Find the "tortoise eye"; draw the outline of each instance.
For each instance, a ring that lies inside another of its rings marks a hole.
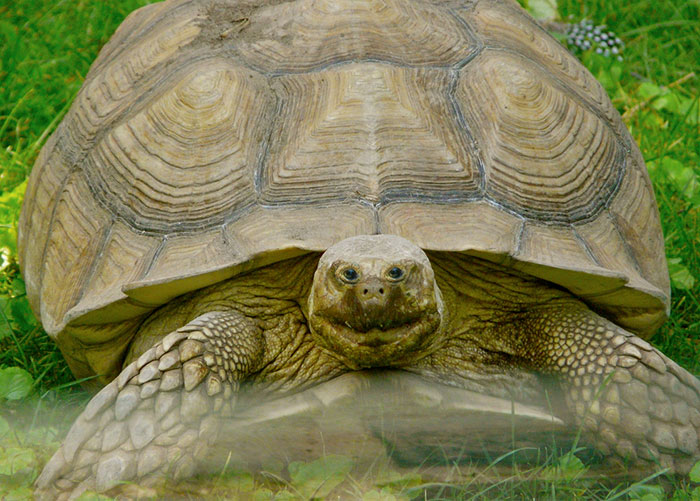
[[[404,270],[398,267],[392,267],[387,273],[390,279],[395,280],[400,280],[404,275]]]
[[[345,269],[341,272],[341,274],[343,280],[349,283],[353,283],[357,281],[359,278],[359,273],[354,268],[350,267]]]

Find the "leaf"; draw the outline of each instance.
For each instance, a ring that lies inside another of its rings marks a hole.
[[[686,98],[682,99],[679,109],[679,114],[685,117],[687,123],[691,125],[696,125],[700,123],[700,102],[697,97],[693,99]]]
[[[647,501],[662,501],[666,500],[666,495],[663,487],[658,485],[636,484],[631,487],[629,491],[629,498],[634,500]]]
[[[26,448],[10,447],[8,448],[0,449],[0,475],[13,475],[34,465],[36,461],[34,450]]]
[[[274,497],[274,501],[303,501],[298,494],[293,493],[286,490],[284,490],[276,493]]]
[[[8,250],[10,254],[16,254],[16,243],[17,237],[16,226],[24,195],[26,189],[27,179],[13,189],[0,195],[0,248],[4,248]]]
[[[228,489],[235,490],[239,492],[252,492],[255,488],[255,482],[253,477],[250,473],[242,471],[236,471],[234,472],[227,472],[226,475],[219,479],[219,484],[224,486]]]
[[[377,487],[394,487],[403,488],[414,487],[422,483],[422,477],[417,473],[401,473],[391,469],[387,469],[379,472],[374,482]]]
[[[637,88],[637,94],[643,99],[649,99],[656,96],[660,95],[662,93],[662,89],[657,85],[650,82],[644,82]]]
[[[4,295],[0,295],[0,340],[11,335],[11,326],[9,323],[9,317],[8,319],[9,310],[8,306],[11,301],[9,297]]]
[[[256,490],[253,494],[253,501],[303,501],[298,495],[285,490],[274,492],[267,488],[261,488]]]
[[[663,110],[680,116],[687,117],[686,121],[690,124],[694,125],[698,123],[698,116],[700,112],[700,108],[697,98],[686,98],[671,89],[659,86],[650,82],[644,82],[638,87],[637,92],[638,96],[644,100],[651,99],[651,107],[659,111]]]
[[[48,427],[32,426],[24,434],[22,443],[26,445],[37,445],[41,447],[46,447],[55,444],[60,445],[60,434],[57,428],[50,426]]]
[[[97,493],[93,491],[87,491],[77,497],[75,501],[112,501],[113,498]]]
[[[254,491],[253,497],[254,501],[267,501],[274,500],[274,493],[270,489],[266,488],[261,488]]]
[[[37,326],[37,321],[30,307],[28,300],[26,296],[20,296],[22,297],[17,297],[10,300],[11,322],[16,329],[22,332],[26,332],[31,330]]]
[[[543,477],[552,481],[571,480],[575,480],[588,469],[586,467],[583,463],[572,451],[560,457],[557,462],[550,466],[545,467],[543,471]]]
[[[553,20],[558,18],[558,11],[557,0],[528,0],[526,3],[526,9],[535,19],[542,20]]]
[[[598,54],[592,49],[581,54],[581,59],[584,64],[602,85],[612,100],[614,101],[623,96],[623,92],[619,83],[623,72],[623,67],[621,63],[615,59]]]
[[[19,487],[8,492],[2,497],[3,501],[25,501],[30,499],[34,499],[33,489],[29,487]]]
[[[17,277],[12,281],[11,285],[11,289],[14,296],[22,296],[26,294],[26,288],[23,279]]]
[[[557,478],[561,479],[574,480],[588,469],[583,463],[573,452],[569,452],[560,458],[556,465],[556,473]]]
[[[690,480],[696,483],[700,483],[700,461],[697,461],[691,470],[689,474],[689,476]]]
[[[293,462],[288,465],[288,470],[292,480],[292,484],[304,498],[322,498],[326,496],[338,485],[343,481],[353,467],[353,462],[349,457],[334,455],[330,455],[309,463]]]
[[[661,95],[652,102],[652,107],[657,110],[661,111],[662,110],[670,112],[676,114],[680,114],[681,99],[677,94],[672,92],[668,92]]]
[[[664,157],[660,159],[648,162],[648,169],[651,174],[652,172],[657,180],[660,177],[668,181],[689,201],[693,199],[696,195],[700,193],[700,183],[696,174],[692,168],[671,157]]]
[[[4,437],[10,430],[10,426],[8,422],[3,418],[0,415],[0,438]]]
[[[683,290],[687,290],[692,289],[695,283],[695,278],[687,267],[681,262],[681,258],[668,258],[668,267],[671,280],[673,287]]]
[[[582,461],[576,456],[571,452],[570,452],[560,458],[558,465],[562,472],[566,475],[571,475],[578,474],[584,471],[586,468]]]
[[[11,328],[21,332],[27,332],[32,330],[39,325],[29,305],[24,283],[20,278],[15,278],[10,285],[13,295],[9,297],[5,295],[0,295],[0,339],[9,336]]]
[[[409,499],[407,495],[393,493],[386,489],[382,489],[381,491],[375,490],[371,490],[365,493],[362,498],[362,501],[408,501]]]
[[[0,399],[17,400],[24,398],[30,394],[33,386],[33,377],[26,371],[18,367],[9,367],[11,368],[0,369]]]

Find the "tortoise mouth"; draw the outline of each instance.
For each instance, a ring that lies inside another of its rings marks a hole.
[[[349,325],[334,321],[329,322],[337,335],[358,346],[377,347],[383,345],[388,345],[400,343],[407,338],[411,338],[418,334],[427,328],[429,323],[429,319],[418,318],[409,320],[400,325],[387,328],[373,327],[363,331],[355,328]]]
[[[428,354],[432,351],[429,347],[435,339],[442,320],[439,310],[434,309],[413,318],[409,318],[402,324],[383,329],[376,327],[363,331],[353,328],[350,323],[318,314],[312,316],[310,323],[312,330],[324,347],[342,359],[345,364],[352,369],[399,366]]]

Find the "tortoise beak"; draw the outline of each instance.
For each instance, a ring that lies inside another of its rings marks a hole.
[[[348,324],[355,330],[359,332],[367,332],[373,329],[385,330],[394,328],[414,319],[398,314],[399,307],[404,295],[402,289],[377,277],[370,277],[358,283],[352,288],[348,290],[344,299],[345,305],[352,313],[349,317]]]
[[[377,327],[388,306],[389,291],[386,285],[379,279],[373,277],[356,285],[353,290],[354,294],[355,305],[359,315],[369,328]]]

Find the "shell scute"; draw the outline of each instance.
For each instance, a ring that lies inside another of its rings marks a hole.
[[[43,268],[44,251],[51,221],[46,215],[52,213],[55,204],[61,192],[55,188],[62,185],[70,172],[70,167],[58,146],[61,128],[61,127],[50,137],[40,152],[33,170],[34,176],[42,178],[43,182],[28,183],[18,226],[18,254],[22,262],[22,270],[29,302],[34,312],[38,315],[40,311],[40,294],[41,272]]]
[[[95,63],[65,120],[74,148],[68,154],[76,159],[84,154],[85,150],[107,125],[118,119],[133,102],[138,100],[151,89],[155,88],[167,72],[166,63],[180,56],[183,47],[195,40],[201,31],[195,5],[187,9],[175,9],[178,15],[162,16],[155,22],[149,23],[151,10],[138,11],[130,20],[137,28],[144,24],[148,27],[139,31],[139,36],[128,36],[127,30],[122,30],[123,37],[116,37],[103,50]],[[145,18],[142,23],[138,23],[141,17]]]
[[[473,11],[463,17],[488,48],[503,49],[519,56],[524,57],[546,69],[551,78],[555,78],[579,99],[604,116],[615,131],[621,134],[624,129],[624,125],[602,86],[585,67],[555,39],[526,13],[516,2],[485,2],[481,1]]]
[[[88,184],[81,174],[77,171],[69,175],[54,209],[49,234],[44,252],[44,259],[40,282],[40,295],[41,299],[40,316],[42,323],[47,331],[55,331],[56,326],[60,325],[66,312],[77,303],[93,267],[97,264],[107,229],[111,223],[110,215],[96,204],[91,195]]]
[[[414,243],[425,249],[448,251],[454,250],[455,240],[462,243],[462,250],[476,255],[485,254],[492,260],[506,259],[517,246],[518,239],[524,222],[523,218],[503,210],[485,201],[448,204],[432,204],[420,202],[403,202],[386,204],[379,210],[380,232],[401,235],[411,234]],[[440,231],[435,231],[436,221],[440,221]]]
[[[101,254],[90,276],[86,281],[85,289],[82,293],[80,302],[71,308],[67,316],[77,318],[87,312],[93,311],[116,302],[123,298],[122,287],[124,283],[135,280],[143,274],[160,244],[160,238],[133,231],[131,227],[117,219],[110,228],[105,242],[102,247]],[[108,315],[103,315],[104,321],[116,320],[123,315],[114,315],[114,319]],[[135,309],[135,314],[143,313],[143,307]],[[115,314],[119,309],[113,308]]]
[[[640,151],[634,144],[632,150],[628,158],[629,168],[625,178],[621,184],[620,191],[610,205],[610,213],[617,229],[621,234],[637,264],[642,276],[660,291],[669,291],[670,287],[664,248],[661,225],[653,190]],[[671,301],[667,295],[665,302],[667,309]]]
[[[300,0],[258,9],[250,17],[250,24],[232,44],[234,50],[248,65],[262,72],[276,74],[308,72],[339,63],[361,60],[374,60],[412,66],[434,66],[449,67],[471,58],[478,50],[478,44],[467,28],[447,9],[408,0]],[[281,24],[280,19],[289,20]]]
[[[613,198],[625,169],[625,151],[606,122],[570,97],[566,92],[528,61],[508,53],[487,50],[463,70],[456,91],[457,102],[479,144],[485,168],[486,191],[496,202],[530,219],[565,224],[595,217]]]
[[[377,63],[347,64],[321,72],[275,78],[280,90],[282,106],[271,135],[270,149],[261,178],[260,198],[267,204],[294,204],[358,198],[376,202],[399,197],[407,193],[427,199],[446,197],[473,198],[479,189],[481,181],[476,160],[467,136],[457,122],[448,98],[451,75],[444,70],[403,68]]]
[[[160,94],[144,109],[107,132],[88,155],[88,172],[99,197],[118,214],[143,231],[171,232],[220,225],[240,208],[250,204],[254,198],[253,177],[249,167],[255,163],[261,144],[259,136],[271,109],[273,97],[262,78],[246,69],[237,68],[226,61],[216,58],[197,62],[186,68],[180,81]]]

